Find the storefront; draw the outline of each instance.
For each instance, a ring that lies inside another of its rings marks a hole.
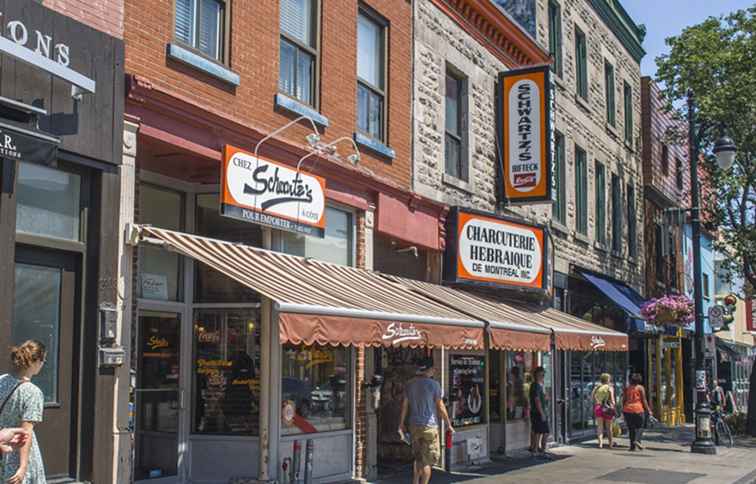
[[[44,394],[44,424],[36,430],[50,480],[108,482],[120,471],[115,455],[129,440],[115,429],[126,428],[127,402],[117,392],[129,382],[120,345],[128,334],[121,332],[122,301],[118,299],[119,197],[122,172],[122,116],[123,42],[28,0],[0,2],[0,140],[0,255],[0,345],[4,350],[29,338],[43,341],[48,351],[45,367],[34,380]],[[6,356],[0,359],[0,374],[9,370]]]

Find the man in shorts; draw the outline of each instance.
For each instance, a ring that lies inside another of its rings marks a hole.
[[[409,422],[412,449],[414,458],[413,484],[428,484],[431,478],[432,466],[440,460],[439,423],[439,418],[443,420],[450,431],[454,431],[445,406],[442,399],[442,392],[439,383],[433,379],[434,372],[432,359],[428,358],[421,363],[417,370],[416,377],[409,381],[405,387],[405,394],[402,404],[399,429],[400,435],[404,436],[406,431],[405,420]]]

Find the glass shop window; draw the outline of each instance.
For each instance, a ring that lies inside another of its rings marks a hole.
[[[196,234],[207,237],[232,242],[236,242],[255,247],[262,247],[262,230],[260,226],[221,216],[219,212],[219,194],[198,194],[196,201]],[[195,263],[195,301],[202,303],[239,302],[255,302],[259,300],[259,296],[252,290],[240,284],[218,271],[202,263]]]
[[[283,435],[306,433],[335,431],[349,428],[349,411],[351,400],[349,350],[344,347],[292,345],[288,344],[283,347],[282,366],[282,431]]]
[[[303,235],[290,232],[281,232],[281,251],[293,255],[308,257],[327,262],[349,266],[354,265],[353,247],[354,243],[354,218],[351,212],[331,207],[326,207],[326,224],[325,237],[321,238]]]
[[[210,434],[259,435],[260,367],[260,331],[257,312],[252,310],[213,310],[196,310],[193,328],[194,361],[193,378],[193,420],[192,429],[193,433]]]
[[[497,351],[491,351],[489,371],[489,418],[491,423],[500,423],[503,421],[502,406],[502,397],[501,392],[503,388],[501,371],[502,353]]]
[[[156,300],[178,301],[182,300],[183,272],[183,258],[176,253],[167,251],[161,248],[142,244],[139,249],[139,285],[138,290],[140,298]],[[183,229],[184,198],[181,193],[142,183],[139,187],[139,206],[138,219],[140,224],[146,224],[165,229],[179,231]]]
[[[529,390],[532,383],[532,375],[534,354],[530,352],[522,352],[515,351],[507,353],[507,382],[506,386],[507,392],[507,421],[519,420],[528,418],[530,410],[529,405]]]
[[[449,359],[450,403],[450,415],[454,427],[461,427],[485,423],[484,409],[485,389],[485,356],[469,355],[451,355]]]
[[[81,178],[78,174],[69,173],[45,166],[21,162],[17,176],[16,196],[17,200],[16,227],[17,233],[28,234],[75,241],[80,241],[80,217],[81,209],[80,202]]]

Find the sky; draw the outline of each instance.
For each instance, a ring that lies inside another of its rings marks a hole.
[[[710,16],[718,16],[753,5],[754,0],[621,0],[622,5],[637,23],[647,25],[647,34],[643,44],[646,54],[642,61],[642,74],[654,76],[656,72],[655,58],[659,55],[667,52],[666,38],[677,35],[687,26],[698,24]]]

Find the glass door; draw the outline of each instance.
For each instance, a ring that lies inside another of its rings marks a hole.
[[[181,408],[180,368],[181,318],[178,313],[169,312],[139,311],[138,353],[135,398],[136,407],[135,450],[135,480],[153,480],[161,482],[177,482],[179,455],[179,427]]]

